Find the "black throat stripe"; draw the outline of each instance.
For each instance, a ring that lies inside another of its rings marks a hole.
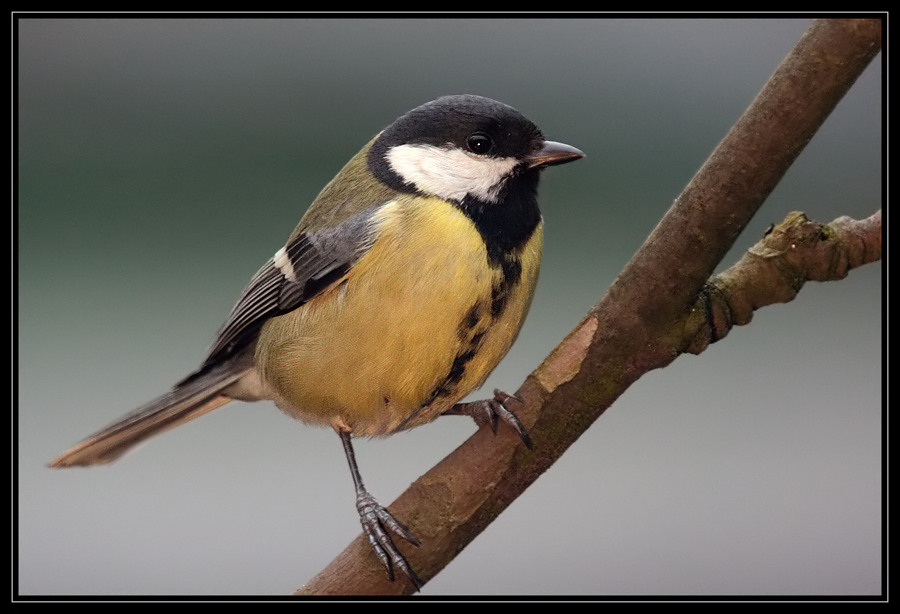
[[[538,171],[527,171],[508,178],[496,202],[488,202],[467,195],[457,206],[472,220],[486,246],[488,259],[492,266],[497,265],[503,266],[504,256],[514,253],[518,253],[531,237],[541,220],[537,197]]]
[[[462,319],[458,327],[458,333],[462,343],[446,375],[426,398],[423,407],[430,405],[438,399],[452,396],[465,375],[467,366],[479,351],[484,336],[492,325],[505,312],[511,293],[521,280],[522,268],[520,254],[540,223],[541,218],[536,196],[538,172],[533,171],[522,173],[509,178],[497,202],[492,203],[468,197],[456,204],[472,221],[485,244],[488,263],[494,273],[490,296],[475,303]]]

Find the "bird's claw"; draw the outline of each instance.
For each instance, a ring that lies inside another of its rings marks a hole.
[[[511,402],[523,403],[521,399],[495,388],[493,398],[478,401],[456,404],[444,413],[448,415],[470,415],[479,426],[489,425],[496,435],[499,420],[501,420],[515,430],[528,449],[533,449],[533,443],[527,431],[516,416],[507,406]]]
[[[384,507],[379,504],[368,492],[361,492],[357,497],[356,505],[364,532],[370,545],[386,570],[390,580],[394,581],[394,568],[400,570],[419,591],[423,583],[394,544],[389,533],[394,533],[417,547],[421,545],[418,539]]]

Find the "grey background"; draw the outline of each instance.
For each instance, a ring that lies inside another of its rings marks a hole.
[[[52,472],[44,464],[71,444],[170,386],[196,365],[245,282],[285,239],[315,194],[370,136],[411,107],[445,93],[479,93],[510,103],[538,123],[549,137],[583,148],[587,159],[545,172],[541,196],[546,226],[545,265],[532,313],[516,345],[477,397],[496,386],[512,391],[595,302],[809,24],[806,18],[788,19],[256,19],[239,17],[214,19],[26,19],[18,22],[18,575],[20,593],[34,595],[288,594],[314,575],[359,533],[351,483],[335,434],[294,423],[269,404],[231,406],[169,433],[109,467]],[[424,595],[871,595],[881,591],[882,267],[876,263],[836,283],[808,284],[792,304],[768,307],[699,357],[686,356],[640,380],[549,471],[423,590]],[[880,55],[809,145],[723,263],[723,269],[793,209],[825,222],[843,214],[864,218],[882,206],[882,84]],[[471,421],[449,418],[389,439],[358,442],[357,451],[368,487],[385,504],[473,432]]]

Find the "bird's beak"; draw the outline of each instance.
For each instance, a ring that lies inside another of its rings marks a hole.
[[[544,141],[539,149],[525,159],[527,168],[531,169],[554,165],[562,164],[579,159],[585,155],[582,151],[574,147],[561,143],[553,141]]]

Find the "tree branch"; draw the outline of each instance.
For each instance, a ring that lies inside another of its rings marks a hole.
[[[695,354],[702,352],[710,343],[721,340],[734,325],[746,325],[751,321],[754,311],[764,306],[792,301],[807,281],[833,281],[845,278],[852,268],[881,259],[881,210],[866,219],[859,221],[843,216],[826,225],[811,220],[803,213],[792,211],[780,225],[775,226],[734,265],[727,270],[710,278],[695,304],[684,330],[685,351]]]
[[[423,543],[420,549],[404,548],[405,555],[424,581],[434,576],[541,474],[643,373],[667,365],[682,352],[701,352],[712,339],[721,339],[731,324],[746,323],[755,307],[792,298],[804,280],[840,278],[849,268],[880,257],[880,213],[861,223],[839,219],[826,228],[792,215],[733,268],[711,279],[712,272],[796,157],[881,47],[881,20],[826,20],[814,22],[598,303],[516,392],[525,405],[516,412],[536,443],[534,452],[527,450],[509,428],[495,435],[482,428],[417,481],[390,506]],[[398,594],[411,592],[412,587],[403,581],[389,582],[362,535],[297,594]]]

